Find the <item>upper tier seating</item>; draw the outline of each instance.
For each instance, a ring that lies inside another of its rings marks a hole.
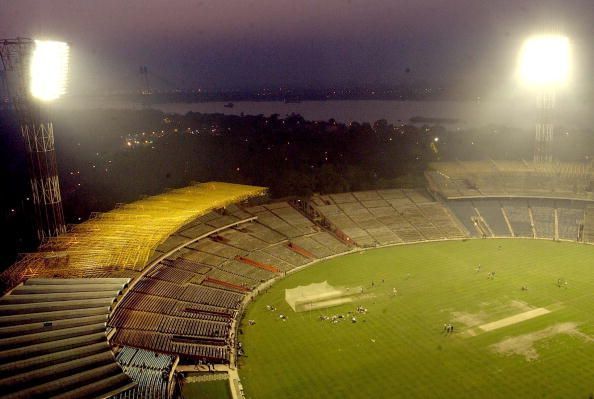
[[[480,162],[438,162],[431,164],[430,169],[426,174],[426,179],[431,190],[449,199],[465,197],[508,197],[512,196],[557,198],[594,200],[594,194],[592,184],[594,180],[594,169],[591,163],[544,163],[509,161],[484,161]]]
[[[463,226],[457,222],[448,209],[439,203],[433,201],[423,190],[404,190],[395,189],[387,190],[337,194],[325,196],[314,196],[311,201],[311,206],[317,215],[323,218],[323,223],[327,224],[339,235],[344,235],[355,244],[362,247],[368,247],[398,243],[451,238],[463,238],[469,236]]]

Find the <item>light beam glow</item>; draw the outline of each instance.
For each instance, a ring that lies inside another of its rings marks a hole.
[[[30,63],[30,90],[33,97],[43,101],[49,101],[56,100],[65,93],[67,80],[69,59],[69,47],[67,43],[63,42],[53,41],[35,40],[35,45]]]
[[[531,86],[545,86],[562,85],[567,82],[569,71],[570,55],[569,42],[568,38],[560,35],[542,35],[532,37],[525,41],[520,54],[519,72],[520,78],[523,82]]]

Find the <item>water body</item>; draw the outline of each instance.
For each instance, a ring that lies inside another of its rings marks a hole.
[[[235,102],[233,108],[225,107],[226,102],[175,103],[156,104],[152,106],[165,112],[184,114],[190,111],[204,113],[218,113],[236,115],[278,114],[283,117],[292,113],[298,113],[308,120],[328,120],[332,118],[340,122],[348,123],[354,121],[371,123],[380,119],[386,119],[390,124],[409,123],[411,118],[417,117],[456,120],[440,123],[449,128],[465,128],[489,125],[491,124],[519,128],[532,128],[536,119],[536,111],[534,103],[530,101],[396,101],[374,100],[334,100],[330,101],[305,101],[298,103],[245,101]],[[588,129],[594,127],[594,114],[590,103],[564,103],[557,105],[556,116],[556,124],[569,129]],[[128,103],[115,103],[103,101],[95,101],[91,103],[78,103],[76,107],[125,108],[140,108],[140,104]],[[434,124],[434,122],[423,120],[417,124]]]

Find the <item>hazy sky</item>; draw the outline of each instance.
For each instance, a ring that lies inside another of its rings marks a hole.
[[[0,0],[0,38],[17,36],[54,38],[69,41],[72,46],[73,87],[81,91],[102,88],[139,86],[138,67],[144,65],[174,86],[193,87],[321,86],[428,82],[432,84],[474,85],[481,81],[488,86],[510,73],[519,44],[526,35],[546,29],[559,29],[569,34],[582,57],[581,64],[590,69],[594,34],[594,1],[588,0],[543,1],[539,0],[154,0]]]

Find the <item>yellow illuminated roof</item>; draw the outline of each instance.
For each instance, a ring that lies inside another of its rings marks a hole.
[[[125,268],[138,271],[143,269],[155,248],[181,227],[198,217],[214,209],[221,208],[265,193],[266,188],[260,187],[218,182],[209,182],[176,189],[121,206],[109,212],[94,215],[87,221],[76,226],[70,231],[43,244],[37,253],[28,254],[6,271],[3,277],[11,280],[43,274],[74,276],[93,276],[109,270],[114,271]]]

